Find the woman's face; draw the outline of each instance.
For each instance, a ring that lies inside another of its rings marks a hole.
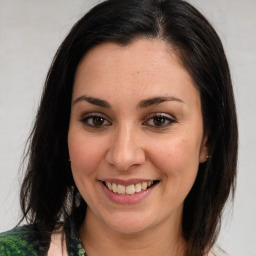
[[[126,46],[122,46],[112,43],[104,43],[90,50],[82,60],[76,72],[72,100],[70,123],[68,135],[68,144],[72,171],[75,183],[82,196],[88,205],[87,214],[91,215],[93,221],[97,222],[111,230],[128,234],[153,229],[164,225],[167,229],[172,225],[180,228],[184,200],[192,187],[197,175],[199,163],[205,161],[207,153],[207,139],[204,135],[200,97],[199,93],[187,71],[182,65],[174,50],[165,42],[155,39],[139,39]]]

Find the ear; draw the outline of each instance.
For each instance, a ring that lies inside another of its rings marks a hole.
[[[207,160],[208,154],[209,156],[208,143],[208,135],[204,135],[201,145],[200,150],[199,162],[202,163],[206,162]]]

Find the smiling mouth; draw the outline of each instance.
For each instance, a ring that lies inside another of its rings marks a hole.
[[[158,183],[159,183],[159,180],[154,180],[156,181],[151,181],[138,183],[129,185],[127,186],[119,184],[108,182],[103,182],[103,183],[108,189],[114,193],[118,194],[127,195],[132,195],[148,189]]]

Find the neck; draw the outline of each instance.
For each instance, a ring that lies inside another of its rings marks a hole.
[[[96,256],[100,255],[109,256],[115,256],[119,255],[126,256],[130,255],[137,256],[153,256],[157,255],[180,256],[184,256],[185,242],[181,234],[181,219],[172,223],[174,224],[170,226],[170,223],[164,223],[153,228],[136,233],[130,234],[125,234],[111,230],[98,220],[88,207],[85,219],[80,229],[80,236],[86,252],[90,256]]]

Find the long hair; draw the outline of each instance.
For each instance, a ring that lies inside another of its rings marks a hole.
[[[47,76],[43,93],[33,129],[30,138],[30,145],[28,151],[28,164],[20,195],[23,217],[28,223],[36,225],[46,240],[45,246],[49,246],[50,233],[55,229],[61,227],[71,215],[78,228],[86,213],[86,204],[79,194],[74,182],[68,160],[68,151],[67,138],[69,123],[72,91],[75,73],[78,65],[85,54],[93,47],[104,42],[112,42],[124,46],[139,38],[157,38],[167,42],[176,49],[183,65],[189,73],[200,93],[204,126],[205,132],[209,135],[208,144],[211,157],[206,163],[200,164],[197,179],[184,203],[182,231],[187,244],[186,256],[202,256],[213,246],[218,235],[221,221],[221,214],[228,197],[234,193],[236,177],[237,151],[238,137],[235,105],[229,69],[221,41],[212,27],[202,14],[184,0],[107,0],[96,6],[76,23],[57,51]]]

